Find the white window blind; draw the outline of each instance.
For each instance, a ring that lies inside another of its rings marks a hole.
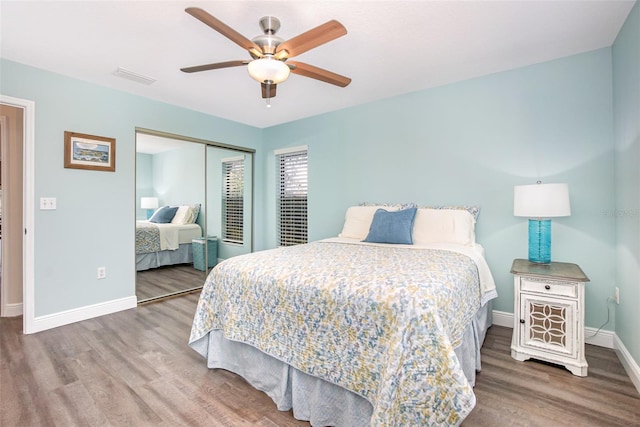
[[[243,240],[244,204],[244,157],[236,158],[222,160],[222,238],[224,242],[242,244]]]
[[[277,236],[279,246],[289,246],[298,244],[307,243],[307,196],[308,192],[307,165],[308,156],[306,146],[296,150],[284,150],[276,152],[277,188]]]

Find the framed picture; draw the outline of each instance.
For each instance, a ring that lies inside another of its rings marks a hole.
[[[116,139],[73,132],[65,131],[64,160],[64,168],[70,168],[115,172],[115,140]]]

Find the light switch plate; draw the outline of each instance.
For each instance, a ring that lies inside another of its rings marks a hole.
[[[41,197],[40,200],[40,210],[55,210],[56,208],[56,198],[54,197]]]

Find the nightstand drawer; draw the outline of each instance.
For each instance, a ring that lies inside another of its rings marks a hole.
[[[546,295],[564,296],[574,298],[578,297],[578,285],[574,282],[567,282],[532,278],[528,277],[522,277],[520,283],[520,289],[524,292],[531,292]]]

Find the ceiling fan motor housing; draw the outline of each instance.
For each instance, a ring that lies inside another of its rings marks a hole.
[[[253,42],[260,47],[264,55],[271,55],[275,54],[277,48],[284,40],[281,38],[274,35],[280,27],[280,22],[278,18],[271,16],[265,16],[260,19],[259,24],[265,35],[259,35],[252,39]],[[255,59],[259,57],[250,52],[251,56]]]
[[[273,35],[279,30],[280,26],[280,22],[278,18],[271,16],[265,16],[260,19],[259,24],[265,35]]]

